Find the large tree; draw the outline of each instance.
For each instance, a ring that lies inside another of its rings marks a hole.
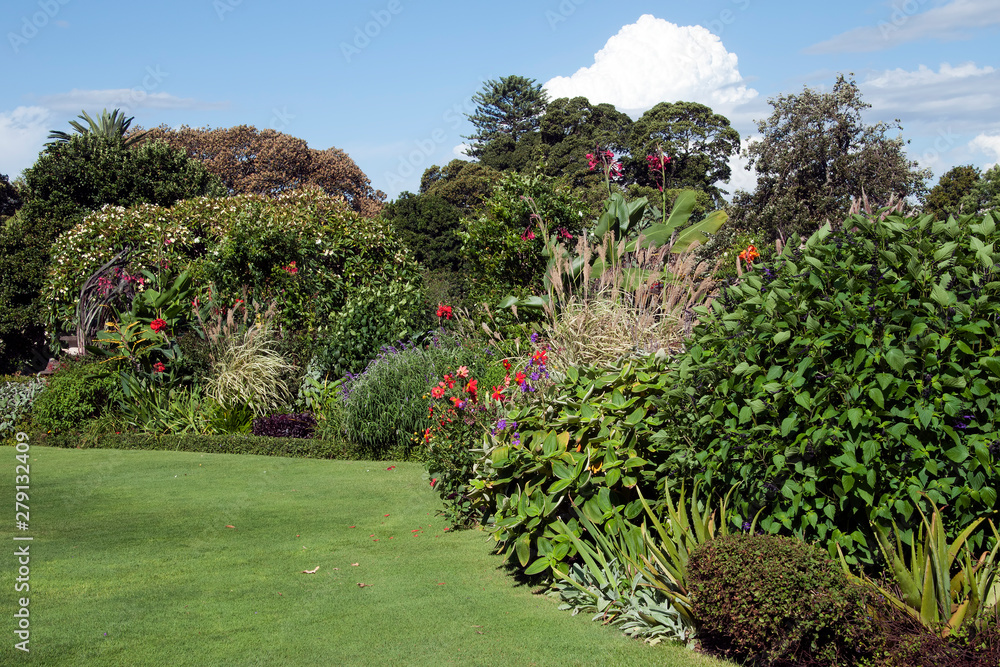
[[[953,168],[941,176],[937,185],[933,187],[924,199],[924,212],[934,215],[938,218],[944,219],[951,215],[958,215],[962,213],[975,213],[982,207],[980,182],[982,175],[979,169],[972,165],[962,165]]]
[[[602,174],[589,168],[587,154],[593,154],[598,147],[620,153],[626,150],[625,138],[632,123],[630,118],[608,103],[594,105],[585,97],[579,96],[572,98],[559,98],[549,103],[544,114],[541,118],[539,127],[546,174],[564,178],[566,182],[575,187],[584,187],[603,180]]]
[[[196,129],[184,126],[175,131],[164,125],[148,131],[145,141],[162,140],[175,147],[185,150],[189,156],[202,161],[210,172],[218,175],[231,194],[247,193],[273,195],[310,184],[319,186],[330,194],[343,196],[354,210],[368,217],[377,216],[383,205],[385,194],[372,188],[370,180],[345,152],[336,148],[321,150],[309,148],[306,141],[271,129],[258,130],[254,127],[243,125],[230,128]]]
[[[692,102],[663,102],[646,111],[631,127],[627,139],[628,156],[625,162],[626,172],[638,185],[671,189],[689,188],[707,192],[718,205],[722,205],[724,192],[715,184],[728,182],[731,175],[730,158],[738,154],[740,149],[740,135],[731,125],[729,119],[715,112],[707,106]],[[662,172],[650,169],[647,160],[648,156],[669,157]]]
[[[472,100],[476,105],[475,112],[466,116],[476,128],[476,133],[464,138],[472,140],[469,155],[478,159],[489,144],[500,137],[509,137],[516,144],[523,136],[538,131],[539,119],[545,109],[548,98],[547,94],[535,80],[515,75],[511,75],[495,80],[490,80],[485,83],[482,90],[473,96]]]
[[[383,215],[395,229],[403,243],[413,251],[415,259],[430,271],[442,269],[456,271],[461,265],[460,215],[459,209],[438,195],[403,192],[396,200],[385,207]]]
[[[422,176],[419,193],[437,195],[460,210],[463,215],[471,215],[491,192],[500,174],[494,169],[481,163],[458,159],[454,159],[443,167],[434,165],[427,169]]]
[[[747,169],[756,168],[758,178],[754,193],[740,193],[734,198],[731,219],[735,227],[752,225],[761,229],[772,239],[778,236],[807,235],[828,219],[834,221],[843,219],[853,199],[866,195],[871,202],[884,203],[894,195],[903,198],[923,195],[930,172],[907,158],[902,137],[889,138],[886,133],[893,129],[902,129],[898,122],[867,125],[862,121],[862,111],[872,106],[863,102],[856,82],[840,75],[830,93],[822,93],[806,88],[798,95],[781,95],[768,101],[775,110],[768,119],[756,122],[761,139],[750,144],[745,153],[749,162]]]

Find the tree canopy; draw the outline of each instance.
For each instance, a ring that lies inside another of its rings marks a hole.
[[[491,192],[500,174],[494,169],[482,163],[458,159],[454,159],[443,167],[434,165],[427,169],[422,176],[419,193],[437,195],[460,210],[464,214],[471,214]]]
[[[798,95],[782,95],[768,100],[774,110],[768,119],[756,122],[761,139],[750,144],[745,153],[759,178],[754,193],[739,193],[734,199],[731,218],[736,226],[752,221],[773,239],[779,235],[808,234],[825,220],[842,218],[849,209],[852,199],[866,195],[870,201],[884,202],[894,195],[904,198],[924,194],[929,173],[907,158],[902,138],[885,136],[890,129],[902,129],[898,122],[865,125],[860,113],[871,105],[863,102],[856,82],[840,75],[831,92],[822,93],[806,88]]]
[[[631,119],[608,103],[594,105],[585,97],[579,96],[572,98],[560,98],[550,102],[540,120],[541,151],[545,161],[545,173],[550,176],[561,176],[573,187],[582,187],[601,180],[601,175],[589,169],[586,155],[595,151],[598,147],[619,152],[626,150],[625,139],[632,123]]]
[[[982,175],[979,169],[972,165],[962,165],[953,168],[941,176],[937,185],[933,187],[924,199],[924,212],[932,214],[941,219],[945,219],[950,215],[958,215],[962,213],[976,213],[983,205],[980,183]]]
[[[738,154],[740,149],[740,134],[730,126],[729,118],[716,113],[706,105],[690,102],[663,102],[646,111],[631,127],[627,137],[627,148],[629,156],[626,160],[626,168],[634,181],[640,185],[670,188],[691,188],[707,192],[718,205],[722,205],[724,192],[715,184],[729,181],[731,175],[730,158]],[[647,157],[662,155],[669,157],[661,177],[648,168]]]
[[[472,100],[476,105],[475,112],[466,116],[476,128],[475,133],[465,138],[473,141],[469,152],[470,156],[479,158],[488,145],[502,136],[506,136],[513,140],[515,144],[526,134],[537,132],[539,125],[539,119],[545,109],[548,97],[541,85],[534,80],[515,75],[511,75],[495,80],[490,80],[485,83],[482,90],[473,95]]]
[[[191,157],[202,161],[210,172],[217,175],[231,194],[258,194],[273,195],[307,185],[317,185],[329,194],[343,196],[352,209],[368,217],[377,216],[383,205],[385,194],[372,188],[370,180],[344,151],[334,148],[323,150],[311,149],[304,140],[270,129],[259,130],[252,126],[243,125],[230,128],[194,129],[183,125],[178,131],[163,125],[148,131],[144,141],[162,140],[174,147],[183,149]]]
[[[452,271],[458,270],[461,264],[460,252],[462,241],[458,233],[460,229],[460,210],[439,195],[426,193],[417,195],[404,191],[397,199],[385,207],[383,215],[397,232],[403,242],[414,254],[414,258],[429,270],[446,269]]]
[[[133,133],[129,136],[129,129],[135,117],[127,117],[117,108],[110,115],[105,108],[95,121],[84,109],[77,117],[86,122],[86,126],[76,121],[68,122],[78,135],[95,135],[120,140],[129,146],[141,140],[143,135],[139,133]],[[69,133],[57,130],[52,130],[47,138],[52,139],[47,146],[68,142],[73,135]]]

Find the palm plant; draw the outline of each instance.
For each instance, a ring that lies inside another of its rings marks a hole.
[[[78,117],[87,122],[87,127],[76,121],[70,121],[70,125],[75,129],[78,135],[86,135],[101,136],[121,140],[126,147],[133,145],[145,136],[145,132],[125,138],[134,117],[125,117],[123,112],[118,109],[109,114],[105,108],[95,121],[84,109]],[[69,142],[74,135],[58,130],[52,130],[47,138],[53,140],[45,145],[50,146]]]

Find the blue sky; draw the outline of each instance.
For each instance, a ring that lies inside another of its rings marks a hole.
[[[999,0],[844,0],[838,3],[698,0],[610,2],[599,0],[513,0],[503,3],[396,0],[266,2],[262,0],[174,0],[170,2],[126,2],[106,0],[5,0],[0,23],[0,171],[13,177],[34,162],[50,129],[65,129],[82,109],[123,108],[142,126],[228,127],[241,124],[273,128],[306,140],[312,148],[343,148],[391,200],[403,190],[416,191],[423,169],[461,156],[463,137],[474,130],[464,117],[485,80],[515,74],[537,79],[554,97],[584,95],[594,102],[611,102],[634,117],[660,101],[697,101],[727,116],[746,141],[754,138],[754,120],[769,116],[768,97],[801,91],[804,86],[829,90],[839,73],[853,73],[868,103],[867,122],[901,120],[910,156],[939,175],[956,164],[992,165],[1000,161],[1000,6]],[[738,168],[728,189],[753,188],[753,175]]]

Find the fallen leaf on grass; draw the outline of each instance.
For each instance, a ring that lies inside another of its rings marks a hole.
[[[391,466],[386,469],[387,471],[391,471],[395,469],[397,467],[393,465],[394,466]]]
[[[358,583],[358,586],[362,588],[365,587],[370,587],[373,585],[364,583]]]
[[[233,525],[227,525],[224,527],[235,529],[235,526]]]
[[[312,570],[305,570],[301,571],[301,573],[312,574],[314,574],[321,568],[318,566]]]
[[[352,563],[351,566],[359,566],[359,563]]]

